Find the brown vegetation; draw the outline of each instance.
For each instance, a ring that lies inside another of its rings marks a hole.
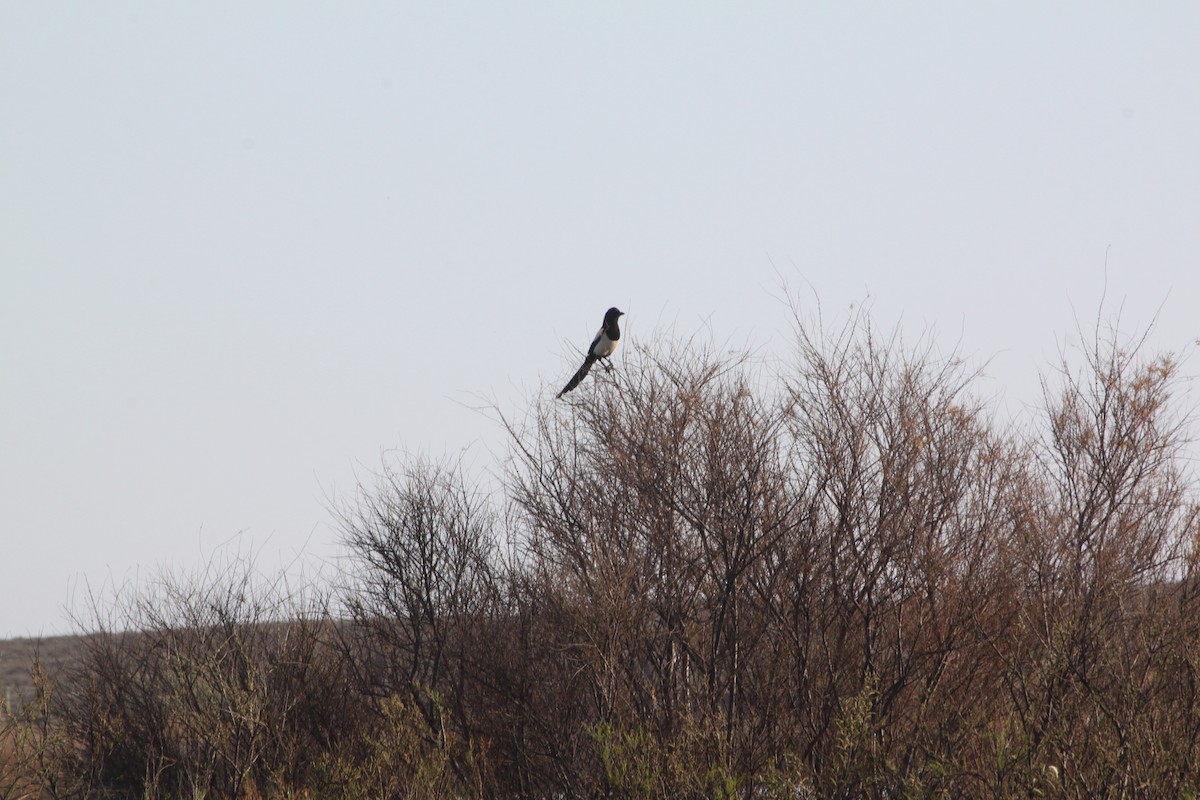
[[[1025,428],[998,424],[959,362],[885,338],[860,319],[832,338],[800,326],[795,364],[768,381],[748,363],[684,345],[632,350],[619,368],[565,401],[534,405],[524,423],[503,420],[513,443],[500,499],[484,494],[459,466],[414,460],[389,468],[339,514],[352,559],[342,590],[320,602],[257,586],[247,570],[164,585],[125,603],[118,621],[96,626],[74,666],[39,682],[36,701],[8,722],[0,747],[0,797],[157,797],[1195,797],[1200,789],[1200,634],[1195,487],[1183,468],[1185,421],[1171,395],[1178,382],[1176,362],[1098,334],[1078,367],[1067,364],[1045,384],[1044,419]]]

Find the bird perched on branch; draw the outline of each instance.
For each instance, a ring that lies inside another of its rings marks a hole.
[[[607,360],[615,351],[619,345],[620,335],[618,320],[624,313],[612,306],[605,314],[602,327],[596,335],[588,349],[583,363],[557,396],[560,397],[577,387],[597,360],[604,359],[607,367]]]

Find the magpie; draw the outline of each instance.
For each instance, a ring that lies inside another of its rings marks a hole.
[[[560,397],[577,387],[598,359],[608,359],[615,351],[619,345],[620,335],[618,320],[624,314],[618,308],[612,307],[605,313],[603,325],[591,343],[582,366],[575,373],[558,395]]]

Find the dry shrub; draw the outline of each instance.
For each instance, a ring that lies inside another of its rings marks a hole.
[[[213,563],[204,574],[187,580],[168,577],[103,609],[99,605],[80,658],[42,689],[41,702],[53,736],[45,781],[55,796],[254,797],[289,793],[307,783],[311,765],[353,726],[356,706],[347,686],[328,615],[320,604],[286,592],[282,584],[265,585],[248,562],[234,560],[227,564]]]
[[[539,797],[1080,797],[1195,796],[1200,783],[1200,622],[1195,484],[1184,468],[1187,425],[1177,397],[1179,363],[1101,331],[1081,359],[1045,381],[1045,416],[1027,424],[1001,423],[973,392],[975,375],[926,341],[911,347],[858,316],[832,335],[799,323],[796,363],[771,373],[753,361],[681,342],[631,347],[613,372],[600,372],[564,401],[535,402],[521,422],[501,417],[513,445],[498,494],[486,494],[461,464],[408,459],[390,465],[338,513],[349,552],[335,613],[231,574],[163,585],[125,605],[116,622],[98,625],[77,668],[45,686],[37,778],[48,796]]]

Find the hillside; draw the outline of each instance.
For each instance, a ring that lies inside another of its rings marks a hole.
[[[0,695],[10,706],[32,697],[33,691],[31,669],[37,659],[51,673],[78,655],[84,641],[82,636],[57,636],[51,637],[0,639]]]

